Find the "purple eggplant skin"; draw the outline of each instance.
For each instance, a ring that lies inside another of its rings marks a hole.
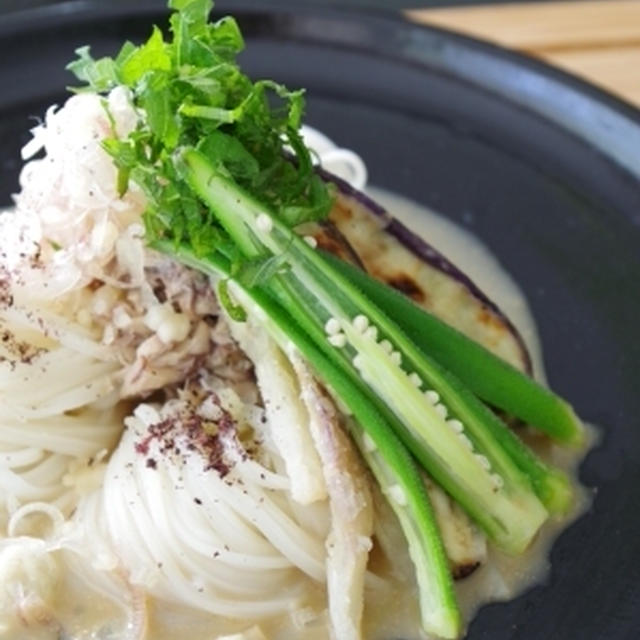
[[[521,370],[531,375],[532,371],[531,357],[522,337],[514,325],[493,301],[463,272],[435,248],[396,219],[386,210],[368,196],[334,175],[322,169],[318,169],[319,175],[329,184],[333,185],[336,195],[334,206],[329,216],[329,224],[314,233],[319,246],[366,269],[370,274],[412,298],[415,302]]]

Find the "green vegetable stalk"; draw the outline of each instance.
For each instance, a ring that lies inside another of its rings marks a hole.
[[[447,560],[423,480],[414,462],[368,397],[337,367],[328,359],[282,307],[260,288],[248,289],[233,281],[235,297],[248,309],[264,318],[266,328],[285,351],[294,346],[307,360],[315,372],[342,401],[355,420],[350,421],[351,433],[363,456],[397,517],[408,543],[411,557],[416,567],[416,575],[420,592],[420,607],[423,627],[428,632],[443,638],[458,638],[461,628],[461,621]],[[220,282],[229,282],[230,274],[228,262],[220,255],[197,257],[187,246],[176,247],[160,240],[154,244],[154,248],[168,253],[187,265],[218,278]]]

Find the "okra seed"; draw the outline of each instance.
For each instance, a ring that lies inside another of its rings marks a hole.
[[[256,225],[259,231],[266,233],[268,233],[272,230],[273,226],[273,222],[270,216],[266,214],[262,213],[256,218]]]
[[[391,361],[396,365],[401,365],[402,359],[400,352],[396,351],[395,351],[390,354]]]
[[[380,346],[385,353],[389,354],[393,351],[393,347],[391,343],[387,340],[385,339],[380,342]]]
[[[303,237],[303,239],[310,247],[315,249],[317,246],[317,241],[315,237],[308,235],[307,235]]]
[[[447,408],[442,404],[436,404],[434,408],[436,412],[441,418],[446,419],[448,412]]]
[[[378,331],[377,327],[373,326],[369,326],[364,333],[365,338],[375,341],[377,340],[378,332]]]
[[[422,381],[420,377],[417,373],[414,372],[409,375],[409,379],[410,381],[415,387],[420,388],[422,385]]]
[[[440,398],[439,394],[436,391],[432,390],[428,390],[425,394],[426,399],[432,404],[435,405],[439,402]]]
[[[463,444],[471,451],[473,450],[473,445],[470,439],[463,433],[462,433],[458,435]]]
[[[396,484],[389,487],[387,491],[389,496],[400,506],[407,506],[407,501],[406,496],[404,490],[398,485]]]
[[[354,366],[356,369],[360,369],[362,365],[363,361],[362,357],[359,353],[353,358],[352,362]]]
[[[491,466],[489,461],[487,457],[483,455],[479,454],[475,454],[475,456],[478,461],[483,468],[487,471],[491,469]]]
[[[364,433],[363,441],[364,447],[367,452],[371,452],[376,451],[377,447],[375,443],[368,434]]]
[[[491,474],[491,479],[494,485],[497,489],[501,489],[504,485],[504,481],[500,476],[496,474]]]
[[[336,318],[332,317],[328,319],[325,325],[325,329],[326,333],[330,335],[334,335],[340,332],[341,326],[339,321]]]
[[[462,422],[456,419],[451,419],[447,421],[448,426],[455,432],[459,434],[463,433],[464,429]]]
[[[328,338],[329,343],[334,347],[341,348],[345,346],[347,342],[347,338],[345,334],[341,333],[336,334],[332,335]]]
[[[369,321],[367,317],[361,314],[356,316],[353,320],[353,326],[355,330],[361,333],[365,332],[369,325]]]

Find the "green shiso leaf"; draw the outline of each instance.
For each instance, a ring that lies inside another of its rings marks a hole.
[[[150,205],[145,217],[149,239],[191,240],[196,247],[202,245],[202,234],[191,215],[186,221],[179,196],[163,192],[180,171],[179,147],[195,146],[226,175],[292,225],[326,217],[332,205],[331,192],[313,170],[311,156],[299,133],[305,109],[304,91],[287,88],[271,80],[252,81],[237,65],[236,57],[245,45],[236,21],[229,17],[210,23],[209,16],[213,3],[209,0],[172,0],[168,5],[176,11],[170,16],[170,36],[168,40],[156,26],[147,41],[138,47],[127,41],[115,58],[93,59],[87,46],[77,50],[78,58],[67,67],[92,91],[104,93],[119,85],[128,88],[133,103],[142,115],[139,126],[126,145],[107,139],[105,146],[119,168],[119,189],[122,193],[131,178],[145,190]],[[216,225],[213,219],[201,208],[201,224]],[[223,240],[218,232],[214,239]]]

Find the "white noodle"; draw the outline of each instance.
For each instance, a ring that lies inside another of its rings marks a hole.
[[[35,309],[26,309],[13,306],[8,308],[0,308],[0,318],[17,327],[24,327],[41,331],[43,323],[46,327],[49,335],[57,340],[62,346],[74,351],[99,360],[110,361],[115,359],[114,352],[95,341],[91,337],[82,326],[72,323],[41,308]]]
[[[36,420],[26,423],[19,421],[10,421],[3,417],[0,429],[0,439],[4,446],[24,446],[28,448],[36,445],[49,452],[54,452],[77,457],[89,457],[99,449],[98,443],[107,444],[111,442],[120,429],[118,423],[100,424],[100,418],[90,412],[76,416],[57,416],[44,420]],[[5,457],[0,453],[0,466]]]
[[[21,542],[17,532],[29,522],[41,538],[24,539],[23,552],[32,547],[47,556],[40,564],[64,569],[64,587],[81,602],[101,601],[110,608],[114,633],[123,638],[141,638],[147,626],[147,596],[218,616],[221,629],[293,612],[303,623],[323,619],[322,609],[308,604],[326,582],[326,539],[331,522],[319,460],[305,426],[307,418],[294,378],[268,385],[272,364],[258,375],[271,398],[258,399],[250,362],[241,354],[222,318],[212,330],[207,320],[221,313],[206,281],[167,259],[145,249],[141,219],[146,200],[135,186],[120,199],[116,186],[116,170],[100,143],[114,125],[119,136],[127,136],[139,119],[125,90],[115,90],[106,99],[112,123],[100,98],[85,94],[71,98],[62,109],[51,108],[23,152],[26,159],[44,148],[47,158],[30,161],[21,172],[17,208],[0,219],[7,249],[0,261],[0,277],[11,276],[12,304],[0,304],[0,328],[15,340],[0,343],[0,525],[10,537],[0,540],[0,550]],[[191,402],[182,383],[196,376],[197,390],[218,398],[234,429],[214,424],[209,436],[218,444],[209,451],[202,442],[203,432],[189,432],[182,422],[194,418],[199,400]],[[145,320],[150,309],[164,305],[181,329],[163,342]],[[328,150],[323,160],[345,170],[359,185],[366,180],[366,171],[355,154]],[[172,419],[171,446],[150,430],[167,417]],[[134,406],[155,390],[161,399],[157,407]],[[281,401],[292,410],[272,411],[268,401]],[[123,414],[135,411],[123,429]],[[52,523],[45,532],[40,514]],[[155,290],[160,280],[166,302]]]
[[[27,448],[8,451],[3,451],[0,455],[0,462],[4,464],[10,469],[32,465],[41,460],[45,454],[43,449],[32,447],[25,447]]]
[[[117,415],[110,411],[97,413],[83,408],[111,393],[114,387],[113,376],[118,364],[95,360],[92,356],[62,346],[54,347],[49,351],[35,356],[32,362],[0,363],[0,501],[9,513],[20,505],[31,501],[58,500],[70,491],[63,486],[63,479],[74,459],[91,456],[101,449],[111,447],[121,429]],[[20,332],[20,327],[10,323],[3,330],[12,332],[25,346],[28,338],[40,341],[37,333],[29,335]],[[66,505],[71,504],[68,496],[61,500]],[[73,415],[64,415],[71,410],[78,412]]]
[[[33,502],[22,507],[15,512],[10,519],[7,528],[7,533],[9,537],[17,536],[18,526],[25,517],[38,513],[46,515],[51,521],[53,529],[51,536],[55,535],[56,531],[63,525],[65,519],[62,513],[54,506],[50,504],[42,502]]]

